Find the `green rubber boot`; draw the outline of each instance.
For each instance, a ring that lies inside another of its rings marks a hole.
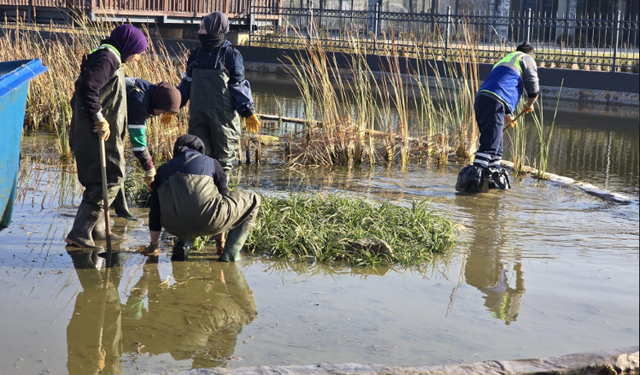
[[[125,195],[124,185],[122,185],[120,190],[112,204],[111,207],[115,209],[116,217],[119,217],[134,221],[139,220],[129,211]]]
[[[223,254],[219,257],[219,261],[224,262],[235,262],[241,260],[240,252],[250,233],[250,231],[245,231],[242,225],[228,232]]]

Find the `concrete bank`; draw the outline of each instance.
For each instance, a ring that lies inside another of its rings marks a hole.
[[[226,369],[197,369],[188,371],[164,372],[154,375],[339,375],[470,375],[474,374],[501,375],[609,375],[626,374],[638,374],[639,368],[639,346],[624,349],[582,353],[541,359],[505,361],[490,361],[459,365],[416,366],[408,367],[358,364],[340,364],[330,365],[320,364],[305,366],[254,367],[250,368]]]
[[[609,112],[620,112],[624,118],[630,115],[637,117],[640,100],[640,76],[635,73],[590,71],[554,68],[538,68],[542,94],[548,105],[555,104],[561,84],[563,88],[561,97],[563,109],[572,108],[576,110],[590,111],[596,114],[605,114]],[[288,57],[295,59],[306,56],[306,51],[260,47],[237,46],[243,56],[246,70],[262,74],[288,74]],[[386,56],[367,55],[365,59],[378,79],[390,71]],[[408,72],[414,71],[423,61],[415,58],[399,57],[399,66],[406,83],[411,84],[416,81]],[[175,55],[179,54],[181,44],[188,48],[200,46],[198,41],[179,39],[163,39],[167,47]],[[327,52],[328,58],[336,61],[344,76],[350,76],[350,58],[348,54]],[[428,61],[427,75],[435,78],[436,69],[439,75],[446,78],[449,73],[442,61]],[[476,67],[481,81],[487,77],[494,65],[480,62]],[[458,64],[458,72],[469,68],[470,64]],[[430,87],[435,87],[435,79],[429,78]]]

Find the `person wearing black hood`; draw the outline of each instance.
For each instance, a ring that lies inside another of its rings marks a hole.
[[[179,137],[174,146],[173,158],[158,168],[155,179],[151,184],[150,209],[149,216],[150,244],[143,249],[143,253],[148,255],[157,253],[161,228],[179,238],[173,246],[172,260],[185,260],[195,238],[229,232],[219,261],[240,261],[240,252],[255,222],[261,200],[260,195],[243,189],[228,190],[226,174],[218,161],[205,155],[206,149],[202,141],[196,136],[188,134]]]
[[[122,25],[115,28],[108,39],[102,41],[101,45],[83,58],[80,74],[75,84],[75,91],[71,100],[72,114],[69,136],[70,147],[75,156],[79,182],[84,186],[83,198],[76,215],[72,229],[65,239],[69,246],[93,249],[102,249],[94,244],[94,239],[106,239],[103,215],[103,195],[99,138],[105,142],[108,204],[113,202],[121,187],[125,174],[124,143],[127,108],[124,68],[122,64],[137,61],[148,46],[146,37],[140,30],[131,25]],[[111,234],[111,240],[123,239]]]
[[[188,133],[199,137],[204,143],[207,155],[218,160],[227,174],[231,169],[235,159],[241,133],[240,117],[244,118],[247,130],[252,133],[258,132],[259,121],[256,115],[249,82],[245,79],[243,58],[239,51],[226,39],[225,34],[229,32],[229,19],[224,13],[215,12],[202,18],[198,33],[202,46],[191,50],[187,63],[187,70],[178,88],[182,95],[182,107],[191,99]]]

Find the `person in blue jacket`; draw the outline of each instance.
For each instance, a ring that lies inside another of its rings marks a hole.
[[[202,46],[191,50],[187,62],[187,70],[178,88],[182,95],[182,106],[191,100],[188,133],[199,137],[205,145],[206,155],[218,160],[227,174],[231,170],[238,149],[241,132],[240,117],[244,118],[247,130],[252,133],[258,132],[259,121],[256,115],[249,82],[245,78],[245,71],[242,55],[226,38],[225,34],[229,32],[229,19],[224,13],[215,12],[202,18],[198,33]]]
[[[510,127],[513,123],[513,117],[519,102],[525,90],[527,98],[523,106],[524,113],[531,113],[540,91],[536,63],[534,59],[534,49],[529,43],[525,42],[518,46],[516,50],[506,56],[496,64],[476,95],[474,109],[480,133],[480,146],[475,155],[473,166],[465,167],[460,173],[456,186],[456,190],[470,192],[485,191],[491,188],[509,189],[510,185],[506,171],[499,166],[503,153],[503,128],[506,123]]]
[[[125,77],[127,100],[127,125],[130,141],[134,154],[139,161],[145,173],[144,181],[149,185],[153,182],[156,170],[149,152],[147,148],[146,135],[147,126],[146,121],[153,116],[161,115],[161,121],[166,124],[170,123],[173,115],[179,112],[181,100],[181,94],[175,87],[166,82],[155,84],[140,78],[132,77]],[[115,210],[117,216],[132,220],[138,220],[128,209],[123,186],[112,205]]]

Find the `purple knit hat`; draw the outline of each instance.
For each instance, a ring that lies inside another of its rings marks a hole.
[[[113,31],[112,30],[109,40],[121,53],[121,58],[123,63],[126,62],[127,58],[132,55],[142,53],[147,49],[148,45],[147,39],[141,31],[132,25],[128,24],[117,26]]]

